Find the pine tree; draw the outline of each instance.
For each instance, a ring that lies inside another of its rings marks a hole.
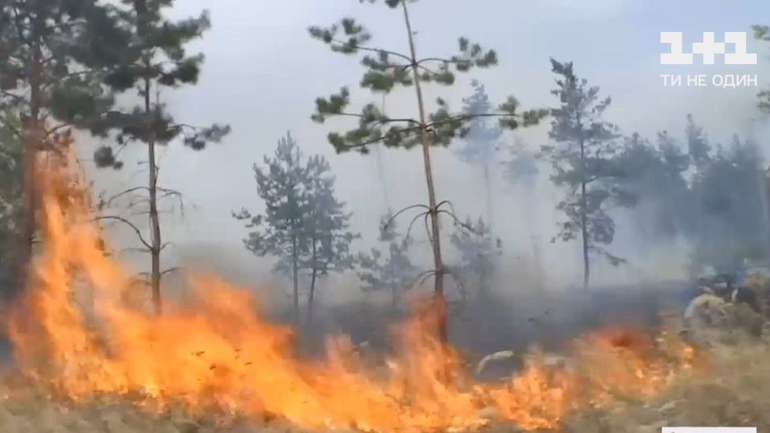
[[[601,246],[611,244],[615,233],[615,223],[607,211],[608,200],[618,191],[612,181],[621,174],[613,160],[619,147],[613,142],[618,136],[617,127],[603,119],[603,114],[612,102],[610,98],[599,99],[599,88],[589,86],[586,80],[576,77],[572,63],[561,63],[551,58],[552,69],[557,76],[557,88],[551,92],[559,99],[560,106],[551,111],[551,126],[549,137],[556,143],[543,147],[543,154],[551,161],[554,171],[552,179],[555,185],[566,187],[566,196],[556,207],[567,219],[559,224],[561,229],[556,238],[566,242],[580,238],[582,245],[584,288],[588,287],[590,279],[590,254],[599,254],[605,257],[615,266],[625,261],[611,254]]]
[[[709,163],[703,166],[693,181],[692,188],[693,194],[697,201],[697,211],[700,216],[694,235],[693,263],[696,268],[712,267],[719,274],[734,275],[742,269],[747,262],[768,260],[766,211],[764,207],[763,196],[766,192],[764,183],[765,177],[763,157],[756,143],[741,140],[736,136],[730,146],[723,151],[715,151],[709,158]]]
[[[493,106],[484,86],[474,79],[471,84],[475,92],[469,97],[464,99],[463,113],[474,116],[468,123],[467,132],[464,137],[464,145],[457,150],[457,155],[466,163],[482,167],[486,197],[486,217],[490,224],[493,218],[491,167],[495,159],[498,144],[503,132],[499,125],[491,126],[488,118],[482,115],[493,111]]]
[[[439,304],[444,304],[444,276],[447,271],[442,256],[439,215],[451,213],[448,203],[438,198],[431,157],[431,147],[435,145],[447,146],[456,137],[467,133],[467,121],[480,116],[500,117],[500,124],[510,129],[535,124],[547,113],[542,110],[520,112],[518,103],[512,96],[493,113],[470,115],[466,113],[452,114],[445,99],[436,99],[436,111],[430,114],[423,87],[429,84],[450,86],[455,83],[456,73],[493,66],[497,63],[497,53],[492,50],[487,50],[463,37],[459,39],[459,54],[446,58],[432,57],[418,58],[416,35],[412,25],[409,9],[417,0],[382,0],[390,9],[401,9],[408,45],[407,54],[388,49],[367,46],[373,36],[353,18],[345,18],[328,28],[314,27],[309,28],[311,36],[325,43],[335,52],[350,55],[363,54],[362,61],[365,72],[360,84],[362,88],[375,92],[387,94],[400,87],[414,87],[418,118],[386,116],[374,103],[366,104],[360,113],[346,111],[350,103],[350,91],[346,88],[327,98],[317,98],[313,120],[322,123],[329,117],[344,116],[358,119],[358,127],[345,133],[329,133],[329,141],[338,152],[357,151],[367,154],[369,145],[381,143],[388,147],[409,149],[419,145],[422,151],[427,191],[427,204],[419,204],[405,209],[420,209],[429,223],[430,243],[433,257],[434,295]],[[439,330],[440,338],[446,340],[446,321],[442,319]],[[378,0],[368,0],[370,4]]]
[[[692,115],[688,113],[687,118],[686,133],[688,153],[690,157],[693,166],[699,171],[705,167],[710,162],[710,157],[711,147],[705,134],[702,127],[698,126],[695,122]]]
[[[148,175],[147,186],[132,187],[113,196],[108,202],[128,194],[143,193],[147,196],[150,239],[145,239],[138,227],[124,218],[108,216],[102,218],[116,220],[130,225],[139,235],[139,240],[150,255],[151,268],[149,278],[154,309],[157,315],[162,312],[161,278],[167,271],[161,270],[161,253],[167,244],[163,242],[158,207],[159,201],[166,197],[181,198],[181,192],[162,187],[159,183],[158,147],[179,140],[195,151],[204,149],[209,142],[219,142],[230,130],[229,126],[215,125],[201,128],[177,122],[159,99],[162,89],[174,89],[184,85],[193,85],[197,83],[204,58],[202,54],[188,55],[186,45],[199,38],[211,26],[207,11],[196,17],[174,22],[165,17],[166,10],[174,4],[171,0],[121,0],[123,6],[119,11],[122,31],[127,32],[127,42],[120,48],[118,61],[104,75],[104,83],[116,92],[127,92],[134,89],[140,101],[129,111],[121,112],[113,111],[104,123],[103,128],[118,130],[117,142],[120,149],[132,142],[146,146]],[[98,167],[122,167],[112,146],[100,146],[93,155]]]
[[[764,42],[770,42],[770,26],[766,25],[753,25],[752,28],[754,32],[754,37],[758,40]],[[759,103],[758,101],[758,106],[760,110],[766,113],[770,113],[770,90],[762,90],[758,95]]]
[[[274,270],[290,278],[292,283],[293,311],[295,323],[300,322],[300,275],[306,271],[310,278],[307,316],[308,322],[312,321],[317,280],[327,274],[352,268],[353,260],[350,251],[350,243],[358,236],[348,231],[350,214],[345,211],[345,204],[336,199],[334,192],[334,178],[330,173],[329,163],[321,156],[312,156],[306,161],[293,137],[288,134],[279,141],[273,157],[264,157],[264,168],[254,164],[254,169],[258,195],[265,203],[265,213],[255,215],[245,209],[234,215],[237,219],[246,221],[246,227],[251,230],[244,242],[245,247],[258,257],[273,256],[278,258]]]
[[[684,173],[689,166],[689,158],[666,132],[657,134],[657,146],[635,133],[625,138],[623,148],[616,158],[616,163],[623,175],[616,181],[621,186],[628,204],[637,206],[631,218],[636,220],[642,238],[654,244],[664,239],[669,240],[679,234],[683,234],[695,216],[690,214],[693,206]]]
[[[404,236],[397,233],[396,222],[391,220],[393,214],[389,213],[382,221],[379,242],[383,244],[386,250],[374,247],[367,253],[358,253],[358,277],[363,283],[362,289],[366,292],[373,292],[385,290],[389,291],[391,296],[391,308],[394,312],[398,310],[401,299],[401,294],[413,285],[419,273],[418,269],[412,262],[409,255],[409,251],[413,241],[408,235]]]
[[[528,149],[525,143],[517,137],[509,148],[509,157],[503,161],[503,178],[508,185],[516,189],[521,200],[520,210],[524,221],[529,230],[529,237],[533,267],[531,274],[537,277],[537,287],[541,292],[544,287],[544,279],[545,275],[542,265],[541,244],[542,240],[540,231],[538,202],[539,196],[536,186],[540,171],[536,154]]]
[[[537,155],[527,149],[524,143],[517,139],[509,149],[510,157],[503,162],[503,177],[511,186],[521,186],[528,192],[533,192],[537,178],[540,173],[537,160]]]
[[[36,228],[36,209],[38,204],[34,178],[39,154],[46,152],[59,153],[62,145],[69,142],[69,134],[74,127],[91,129],[95,132],[103,132],[99,126],[103,115],[113,104],[112,98],[98,82],[103,66],[115,61],[115,51],[107,48],[122,45],[124,35],[117,29],[113,7],[93,0],[0,0],[0,117],[0,122],[21,144],[21,169],[16,173],[21,177],[17,183],[22,186],[19,229],[22,240],[17,244],[16,255],[18,264],[16,290],[21,290],[26,286],[27,266],[31,258]],[[18,113],[21,124],[16,124],[11,117]]]
[[[317,155],[309,158],[306,166],[305,191],[307,198],[307,211],[302,217],[303,225],[308,244],[309,254],[300,264],[310,275],[309,291],[307,309],[307,323],[312,325],[316,294],[316,287],[319,278],[324,277],[333,272],[341,272],[353,268],[354,262],[350,249],[351,243],[357,236],[348,230],[351,214],[345,211],[346,205],[335,197],[335,179],[331,174],[331,169],[328,162],[324,157]]]
[[[691,185],[692,196],[695,203],[698,210],[693,216],[692,225],[692,233],[697,239],[702,233],[706,233],[709,225],[708,219],[698,207],[703,201],[704,190],[693,186],[701,183],[701,179],[705,176],[712,162],[712,148],[705,133],[703,128],[696,123],[692,115],[688,114],[686,118],[685,139],[686,137],[689,178]],[[692,267],[696,268],[699,266],[693,263]]]
[[[254,254],[261,257],[274,255],[278,259],[274,267],[275,271],[290,277],[292,284],[293,310],[295,323],[299,323],[300,302],[299,291],[300,262],[307,257],[310,250],[303,219],[309,205],[307,199],[305,188],[307,174],[302,162],[302,155],[291,134],[287,133],[286,137],[279,140],[273,159],[265,156],[264,161],[265,169],[254,163],[253,168],[257,185],[257,193],[264,202],[265,209],[264,213],[255,215],[245,209],[233,215],[237,219],[247,221],[247,229],[253,229],[244,240],[245,247]]]
[[[456,229],[451,238],[451,242],[459,254],[457,269],[459,274],[464,276],[467,287],[475,289],[478,299],[488,299],[492,289],[492,277],[497,265],[497,260],[502,253],[502,247],[500,239],[495,239],[488,224],[480,217],[475,224],[469,217],[463,225],[456,224]]]
[[[21,171],[22,163],[22,147],[20,139],[13,131],[20,127],[20,121],[15,113],[9,112],[2,117],[10,124],[0,124],[0,294],[9,295],[13,292],[12,288],[17,283],[16,274],[19,269],[14,252],[16,247],[20,242],[20,229],[23,187],[20,181],[22,177]]]

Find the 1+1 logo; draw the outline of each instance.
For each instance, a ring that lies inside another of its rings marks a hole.
[[[689,52],[685,51],[683,32],[660,32],[660,43],[668,45],[669,50],[660,54],[660,64],[665,65],[694,65],[697,54],[704,65],[713,65],[717,63],[717,59],[721,59],[724,65],[756,65],[758,60],[757,53],[748,53],[747,48],[748,37],[746,32],[725,32],[723,42],[718,42],[714,32],[703,32],[702,41],[693,43]],[[758,87],[758,78],[756,74],[712,74],[710,81],[706,74],[685,75],[677,74],[660,74],[665,87],[682,87],[685,83],[687,87],[718,87],[725,88]]]

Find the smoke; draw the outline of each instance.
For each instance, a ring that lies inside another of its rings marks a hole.
[[[261,210],[250,165],[271,152],[278,138],[291,129],[306,154],[323,154],[332,162],[340,195],[353,213],[353,230],[363,235],[353,248],[362,252],[376,245],[381,214],[425,201],[425,184],[419,152],[383,148],[365,158],[357,154],[335,155],[325,137],[328,131],[350,125],[346,123],[314,124],[309,120],[314,98],[359,81],[360,67],[348,58],[331,56],[306,36],[306,27],[329,23],[343,15],[355,15],[370,27],[376,41],[397,50],[406,39],[397,16],[353,2],[329,5],[251,5],[240,7],[194,0],[178,5],[174,13],[181,17],[205,7],[212,10],[213,29],[195,48],[208,57],[199,85],[161,96],[179,117],[192,124],[204,124],[213,118],[226,120],[234,129],[227,141],[198,154],[173,143],[161,154],[161,183],[185,194],[184,210],[167,204],[161,217],[164,238],[172,243],[164,253],[165,266],[212,271],[251,288],[280,309],[286,307],[285,281],[271,274],[272,259],[251,256],[241,245],[247,231],[229,213],[242,207]],[[418,45],[422,52],[441,54],[453,51],[457,30],[498,50],[501,66],[461,78],[453,88],[427,87],[426,98],[444,97],[453,109],[460,109],[474,78],[484,83],[494,103],[513,93],[525,107],[547,107],[555,105],[547,60],[551,56],[575,61],[577,72],[614,99],[607,115],[627,136],[636,131],[652,140],[657,132],[666,130],[682,144],[685,116],[689,112],[706,128],[712,142],[728,143],[733,132],[748,138],[766,136],[770,128],[756,110],[755,89],[669,89],[659,85],[658,32],[665,26],[650,6],[632,3],[580,5],[580,13],[565,13],[579,8],[566,0],[534,5],[517,5],[501,0],[473,8],[458,0],[453,0],[436,9],[425,0],[414,7]],[[525,299],[542,299],[543,307],[517,313],[521,317],[539,314],[563,295],[573,292],[580,275],[579,242],[552,243],[560,216],[554,207],[564,192],[550,184],[548,165],[538,163],[539,173],[531,187],[509,186],[500,163],[509,157],[505,149],[520,140],[532,154],[548,142],[548,121],[540,126],[502,137],[496,163],[491,164],[494,236],[501,240],[502,251],[494,277],[494,292],[515,307]],[[626,292],[626,287],[679,286],[686,279],[694,245],[682,235],[660,236],[639,221],[657,214],[663,204],[648,196],[633,210],[614,209],[617,231],[611,250],[629,262],[618,268],[596,259],[594,281],[596,288]],[[451,201],[459,217],[476,219],[486,213],[484,182],[481,170],[457,160],[455,145],[433,151],[439,197]],[[81,154],[96,188],[109,195],[145,182],[142,146],[125,151],[126,166],[119,172],[95,170],[87,162],[96,143],[79,139]],[[382,305],[387,301],[361,292],[354,275],[342,275],[322,281],[322,304],[332,310],[364,301]],[[744,30],[754,23],[759,5],[737,11],[727,19],[719,5],[707,4],[686,13],[694,22],[713,23],[726,30]],[[386,110],[391,114],[414,114],[414,95],[408,90],[388,97]],[[112,225],[107,229],[121,249],[136,246],[130,230]],[[429,250],[423,231],[417,230],[414,260],[427,267]],[[147,257],[133,252],[120,253],[139,272],[147,268]],[[381,98],[357,89],[353,93],[355,106]],[[444,239],[449,264],[459,258]],[[689,21],[682,23],[683,31],[702,31]],[[520,317],[513,322],[500,318],[506,325],[523,327]],[[454,227],[446,220],[442,226],[447,236]],[[768,153],[767,143],[759,142],[763,155]],[[606,17],[613,16],[613,24],[607,28]],[[144,224],[142,215],[134,217],[138,224]],[[752,40],[749,49],[760,50]],[[685,6],[672,6],[675,13]]]

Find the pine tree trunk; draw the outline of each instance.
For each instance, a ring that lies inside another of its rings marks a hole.
[[[485,187],[486,199],[486,204],[487,222],[491,230],[493,223],[493,206],[491,179],[489,164],[488,162],[484,162],[483,167]]]
[[[300,322],[300,315],[298,283],[298,242],[296,234],[292,234],[292,274],[293,296],[293,312],[295,325],[299,326]]]
[[[382,144],[375,146],[375,157],[377,166],[378,176],[381,184],[383,195],[383,199],[385,207],[385,212],[391,212],[392,210],[387,181],[385,170],[385,166],[382,153]],[[386,98],[386,94],[383,94],[382,110],[383,116],[386,116],[386,106],[385,102]]]
[[[21,214],[21,228],[20,233],[21,241],[18,247],[16,283],[12,296],[25,290],[28,283],[31,262],[33,254],[33,246],[36,228],[37,191],[35,176],[41,132],[38,119],[39,111],[35,106],[31,111],[31,117],[24,123],[23,140],[22,170],[23,196]]]
[[[585,290],[589,287],[590,277],[589,243],[587,226],[586,203],[586,186],[585,182],[581,182],[581,219],[582,245],[584,275],[583,286]]]
[[[587,290],[589,286],[590,279],[589,238],[587,224],[587,207],[585,163],[585,144],[582,136],[579,140],[580,149],[581,171],[581,187],[580,206],[581,228],[582,247],[584,274],[583,288]]]
[[[7,294],[12,297],[26,289],[30,271],[30,263],[32,259],[34,237],[36,226],[35,218],[36,202],[36,191],[34,175],[36,168],[36,162],[37,152],[34,138],[35,134],[33,126],[25,126],[22,175],[23,189],[23,199],[21,213],[21,221],[20,240],[16,260],[16,283],[12,293]]]
[[[308,301],[307,320],[307,325],[312,325],[313,320],[315,292],[315,288],[317,279],[317,272],[314,268],[311,273],[311,279],[309,295]]]
[[[431,232],[431,241],[434,264],[434,297],[442,316],[439,321],[438,333],[440,340],[444,342],[448,341],[446,315],[444,314],[446,301],[444,291],[444,267],[442,257],[439,218],[435,188],[430,154],[431,140],[427,127],[427,120],[418,66],[413,32],[405,0],[401,0],[410,48],[411,63],[419,112],[421,128],[421,142],[429,203],[429,212]]]
[[[493,207],[491,187],[491,180],[489,164],[486,160],[483,164],[484,183],[485,183],[487,223],[491,234],[492,233],[493,219]],[[480,271],[480,282],[479,291],[481,295],[487,297],[491,289],[488,285],[488,278],[489,280],[488,270],[483,267]]]
[[[42,77],[43,69],[41,48],[36,36],[32,50],[30,82],[30,99],[29,118],[24,120],[23,124],[22,139],[23,146],[22,155],[22,183],[23,193],[21,215],[21,241],[17,255],[17,271],[15,288],[11,296],[21,292],[27,288],[33,252],[33,246],[36,228],[37,193],[36,174],[38,153],[40,152],[44,133],[41,116],[42,104]],[[44,25],[36,21],[34,33],[38,33],[39,26]]]
[[[149,220],[151,232],[151,244],[150,248],[151,260],[151,268],[150,279],[153,303],[155,314],[162,315],[161,277],[160,261],[161,247],[161,235],[158,209],[157,204],[158,200],[157,195],[158,173],[156,154],[156,149],[155,134],[152,129],[153,125],[152,120],[152,110],[150,98],[151,84],[150,80],[146,78],[144,87],[145,107],[145,111],[148,131],[148,156],[149,178],[148,188],[149,196]]]
[[[158,171],[156,153],[156,139],[153,118],[153,108],[151,102],[152,81],[149,77],[151,66],[150,53],[144,60],[144,70],[143,91],[146,128],[145,133],[148,155],[148,191],[149,207],[148,216],[151,235],[149,252],[151,257],[150,284],[154,311],[156,315],[162,314],[161,276],[160,261],[161,247],[162,243],[158,209],[157,187],[158,183]],[[141,37],[147,36],[148,30],[148,12],[146,0],[134,0],[133,4],[137,17],[137,34]]]
[[[148,143],[148,152],[149,166],[151,171],[149,183],[149,195],[150,205],[149,216],[151,227],[151,283],[153,303],[156,315],[162,314],[161,277],[160,261],[161,247],[161,235],[159,217],[157,206],[157,170],[155,156],[155,143],[152,141]]]
[[[313,318],[313,314],[315,295],[315,290],[317,278],[317,270],[318,266],[317,259],[317,250],[316,241],[317,240],[313,239],[312,244],[312,264],[311,279],[309,291],[308,305],[306,322],[308,326],[312,324]]]

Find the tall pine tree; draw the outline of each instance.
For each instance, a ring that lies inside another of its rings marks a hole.
[[[471,83],[474,91],[470,97],[464,99],[463,112],[474,117],[469,121],[464,139],[464,146],[458,148],[456,153],[464,162],[478,166],[482,169],[486,196],[486,218],[489,226],[493,220],[492,177],[491,172],[500,138],[503,132],[497,125],[491,125],[489,119],[481,115],[492,112],[493,107],[485,88],[482,84],[475,80]]]
[[[766,25],[753,25],[752,28],[754,32],[755,39],[764,42],[770,42],[770,26]],[[770,113],[770,90],[762,90],[758,95],[759,100],[758,105],[761,110],[766,113]]]
[[[766,193],[764,162],[759,146],[750,141],[742,141],[735,135],[731,144],[723,150],[719,147],[710,156],[707,163],[698,172],[693,181],[691,186],[696,202],[696,208],[699,215],[693,235],[693,267],[702,271],[709,267],[719,274],[734,276],[748,264],[766,262],[768,257],[766,210],[763,197]]]
[[[302,261],[302,266],[310,275],[310,279],[307,310],[307,323],[312,325],[316,296],[316,291],[319,278],[325,277],[330,273],[348,270],[353,268],[354,262],[350,249],[351,243],[357,236],[348,230],[351,214],[347,212],[345,203],[338,200],[335,195],[335,179],[331,172],[331,168],[327,160],[323,156],[316,155],[309,158],[306,167],[305,190],[307,197],[307,210],[303,217],[303,224],[306,234],[309,251],[308,257]]]
[[[475,224],[469,216],[464,224],[456,224],[456,229],[451,238],[451,242],[459,254],[459,260],[457,266],[459,272],[465,279],[464,283],[469,288],[474,290],[476,300],[489,300],[492,289],[492,280],[499,256],[503,253],[500,239],[495,239],[488,224],[484,222],[483,218],[479,218]]]
[[[92,0],[1,0],[0,5],[0,123],[21,145],[21,169],[17,171],[22,188],[19,223],[20,240],[16,249],[16,259],[18,266],[15,290],[24,289],[36,230],[36,211],[38,203],[34,177],[39,155],[46,152],[59,153],[68,141],[72,127],[81,127],[103,132],[100,124],[106,111],[112,106],[113,99],[98,82],[104,66],[114,62],[118,51],[112,48],[123,45],[126,36],[117,27],[114,7]],[[18,114],[20,121],[17,125],[13,118]]]
[[[703,130],[703,128],[696,124],[692,115],[688,113],[687,118],[686,133],[688,153],[690,157],[692,164],[698,172],[703,169],[710,162],[711,156],[711,148],[706,135]]]
[[[274,267],[275,271],[291,278],[294,321],[299,324],[300,314],[300,303],[299,282],[301,262],[307,258],[310,250],[303,219],[309,205],[305,189],[306,185],[307,169],[304,165],[300,150],[289,132],[285,137],[280,139],[272,158],[264,156],[265,169],[254,163],[253,168],[259,197],[264,201],[264,213],[256,215],[244,208],[239,213],[232,215],[237,219],[246,221],[246,228],[252,230],[244,240],[244,247],[259,257],[274,256],[278,259]]]
[[[412,241],[409,235],[402,235],[398,233],[395,221],[391,220],[392,214],[388,213],[383,219],[380,232],[379,242],[385,245],[387,251],[374,247],[368,252],[361,252],[358,256],[358,276],[363,284],[362,289],[366,292],[389,291],[391,298],[391,310],[397,312],[401,301],[402,293],[413,285],[419,273],[418,269],[411,261],[409,254]]]
[[[105,127],[118,130],[117,141],[119,149],[133,142],[146,147],[148,177],[146,186],[137,186],[118,193],[115,197],[138,193],[146,194],[150,237],[147,241],[142,235],[139,239],[150,255],[149,284],[151,288],[154,309],[157,315],[162,312],[161,279],[165,271],[161,267],[161,253],[166,245],[163,241],[158,207],[159,201],[165,197],[180,197],[180,192],[162,187],[159,183],[158,146],[164,146],[178,140],[194,150],[203,150],[209,142],[219,142],[229,131],[229,126],[215,125],[208,127],[197,127],[176,121],[161,101],[159,96],[164,89],[174,89],[184,85],[192,85],[197,83],[204,58],[202,54],[188,55],[186,45],[199,38],[211,26],[206,10],[200,16],[173,22],[164,15],[174,5],[172,0],[121,0],[122,6],[118,13],[122,31],[128,33],[127,42],[119,51],[119,59],[104,77],[104,83],[116,92],[127,92],[134,89],[139,100],[131,110],[121,112],[113,111],[107,119]],[[116,153],[111,146],[104,146],[97,149],[94,156],[97,166],[118,168],[122,165],[116,158]],[[131,225],[139,233],[138,228],[124,218],[106,216]]]
[[[288,134],[279,141],[273,157],[264,157],[264,167],[255,164],[253,168],[259,197],[265,202],[265,212],[256,215],[245,209],[233,216],[246,222],[246,227],[251,230],[244,242],[245,247],[254,254],[261,257],[270,256],[277,257],[274,270],[291,278],[294,321],[298,324],[300,320],[300,278],[305,272],[309,278],[307,314],[308,323],[312,322],[318,279],[334,272],[339,272],[352,268],[353,259],[350,253],[350,244],[357,236],[348,230],[350,215],[345,209],[345,204],[337,199],[334,192],[335,178],[331,175],[329,163],[322,156],[312,156],[306,161],[292,135]]]
[[[12,131],[20,127],[20,121],[15,113],[5,113],[3,117],[8,124],[0,124],[0,293],[9,294],[17,281],[16,275],[19,269],[14,252],[19,243],[23,186],[21,185],[22,151],[21,139]]]
[[[551,92],[559,99],[560,106],[551,111],[551,127],[549,136],[556,144],[543,147],[543,154],[551,161],[554,171],[552,180],[556,186],[566,187],[566,196],[556,207],[567,219],[560,223],[560,231],[557,238],[563,241],[580,240],[582,244],[583,274],[583,284],[586,289],[589,285],[591,272],[590,256],[596,253],[605,257],[613,264],[620,264],[624,260],[609,253],[603,246],[612,243],[615,232],[615,223],[607,211],[608,202],[618,191],[612,180],[621,175],[614,161],[618,148],[614,140],[618,137],[617,127],[603,119],[604,113],[611,103],[611,98],[600,98],[598,87],[589,86],[586,80],[575,76],[572,63],[562,63],[551,59],[552,69],[557,76],[557,88]]]
[[[317,98],[313,121],[324,122],[328,117],[341,116],[358,118],[358,127],[344,133],[329,133],[329,141],[338,152],[357,151],[367,154],[369,145],[381,143],[388,147],[411,149],[417,145],[421,148],[427,191],[427,203],[411,206],[406,209],[419,209],[428,222],[430,242],[433,259],[434,292],[436,301],[444,307],[444,277],[447,271],[442,256],[440,224],[440,214],[451,214],[448,202],[440,200],[434,179],[434,170],[431,157],[431,147],[435,145],[447,146],[454,138],[467,132],[467,121],[480,116],[500,117],[501,125],[512,129],[537,123],[546,113],[542,110],[521,112],[518,102],[512,97],[495,112],[474,114],[462,113],[452,114],[445,100],[437,98],[433,114],[425,97],[425,86],[429,84],[448,86],[455,84],[456,73],[493,66],[497,63],[497,54],[492,50],[485,50],[478,44],[472,43],[466,38],[459,38],[459,53],[449,57],[418,57],[416,34],[411,21],[410,8],[417,0],[368,0],[369,4],[384,2],[388,8],[401,11],[408,44],[406,52],[370,46],[372,35],[353,18],[343,18],[339,23],[326,28],[313,26],[309,29],[311,36],[326,44],[335,52],[348,55],[362,55],[362,64],[365,70],[360,86],[373,92],[387,94],[400,87],[413,87],[415,95],[416,118],[386,115],[373,103],[366,104],[360,113],[347,112],[350,101],[350,91],[346,88],[327,98]],[[446,320],[440,320],[439,337],[446,341]]]

